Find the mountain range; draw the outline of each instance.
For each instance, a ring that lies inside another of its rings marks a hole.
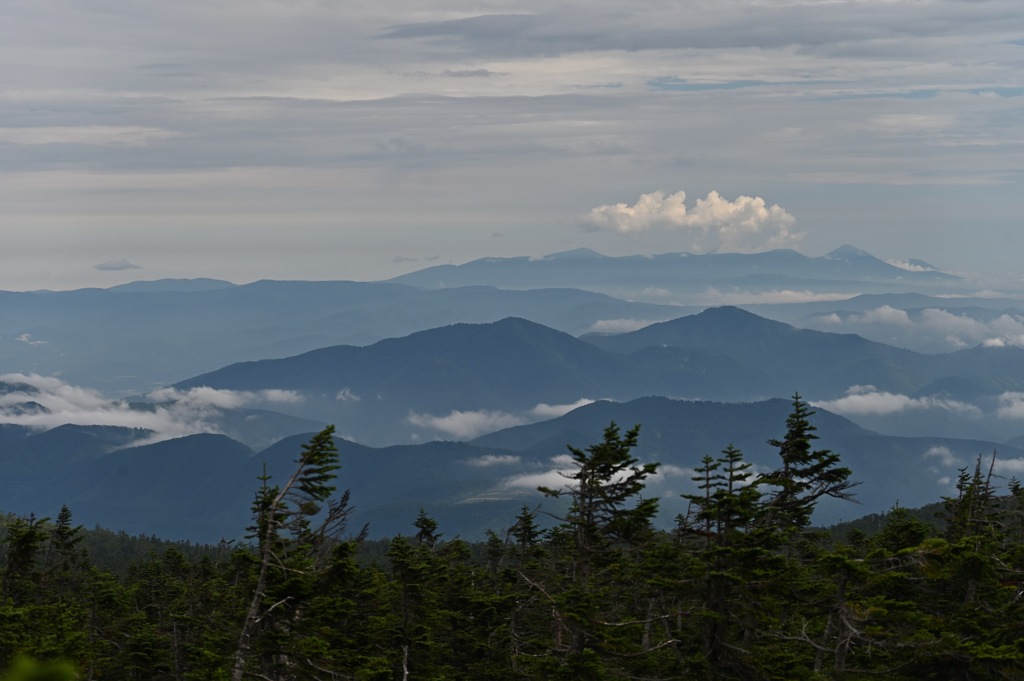
[[[663,320],[681,314],[678,307],[620,301],[601,294],[577,290],[504,291],[485,286],[433,292],[390,283],[262,281],[240,286],[210,279],[191,284],[176,279],[157,282],[138,282],[108,289],[86,289],[75,291],[0,292],[0,375],[13,372],[61,375],[64,380],[121,395],[145,392],[234,361],[283,357],[331,345],[346,343],[360,345],[449,323],[494,321],[509,316],[524,316],[573,334],[585,333],[606,320],[628,319]]]
[[[243,285],[213,279],[140,281],[100,290],[0,292],[0,375],[15,372],[62,376],[64,380],[118,395],[141,393],[238,361],[284,357],[336,344],[362,345],[448,324],[493,322],[514,315],[575,335],[630,330],[733,301],[763,316],[821,330],[851,330],[876,340],[920,350],[950,350],[1024,330],[1020,298],[977,297],[965,281],[918,262],[913,271],[896,267],[850,246],[815,259],[790,251],[750,254],[668,254],[655,256],[605,257],[591,251],[576,251],[533,258],[490,258],[470,263],[429,268],[386,282],[342,282],[260,281]],[[878,310],[908,310],[907,319],[878,316]],[[922,311],[949,311],[943,320]],[[457,272],[455,279],[438,279],[438,274]]]
[[[337,424],[339,431],[365,444],[382,445],[446,436],[473,436],[470,420],[482,431],[533,420],[583,402],[605,398],[624,401],[652,394],[691,400],[749,401],[802,393],[806,398],[870,418],[873,427],[891,420],[894,434],[1009,438],[1021,434],[1021,424],[1004,409],[1024,388],[1024,349],[1017,347],[979,347],[942,354],[922,354],[869,341],[858,336],[800,329],[732,307],[721,307],[618,335],[575,337],[523,319],[511,318],[488,324],[461,324],[425,331],[363,347],[337,345],[288,358],[239,363],[175,384],[178,391],[204,387],[236,391],[289,390],[303,397],[279,408],[287,413]]]
[[[613,421],[624,428],[641,423],[638,458],[661,463],[660,472],[650,483],[645,494],[661,499],[660,526],[670,526],[676,513],[686,512],[680,493],[694,492],[693,471],[705,454],[715,455],[729,443],[741,448],[759,472],[777,467],[777,452],[767,441],[783,435],[790,402],[782,399],[740,404],[681,401],[653,396],[624,403],[596,402],[546,422],[505,429],[467,443],[439,441],[374,449],[338,438],[341,466],[336,485],[350,491],[355,510],[351,527],[369,523],[372,537],[408,534],[420,507],[437,519],[446,535],[480,538],[486,529],[507,529],[523,503],[556,516],[565,509],[538,494],[537,485],[560,486],[567,444],[583,448],[599,440],[603,429]],[[0,429],[0,495],[7,511],[51,516],[68,503],[78,522],[162,537],[207,542],[244,538],[259,477],[269,473],[272,483],[290,475],[301,446],[312,434],[292,435],[258,452],[223,435],[201,434],[133,447],[131,441],[145,434],[124,428],[65,426],[42,433],[6,425]],[[1007,475],[1024,465],[1024,449],[982,441],[932,437],[907,438],[879,435],[820,408],[811,419],[820,437],[814,446],[838,451],[860,485],[856,489],[859,503],[823,502],[814,520],[827,524],[886,510],[897,503],[907,506],[923,505],[951,492],[958,469],[999,448],[996,472]]]
[[[523,503],[538,504],[537,484],[559,484],[565,446],[593,443],[608,423],[642,424],[639,455],[665,464],[648,491],[663,499],[663,524],[683,509],[679,493],[692,488],[692,467],[730,442],[742,448],[760,471],[772,468],[774,454],[765,442],[782,434],[790,397],[798,392],[816,407],[822,445],[840,452],[861,481],[859,506],[825,504],[817,517],[821,523],[933,500],[950,491],[957,469],[998,448],[998,470],[1005,478],[1024,468],[1024,315],[1019,297],[971,290],[969,283],[919,261],[894,266],[851,246],[816,259],[785,250],[758,254],[673,254],[612,258],[581,249],[537,258],[490,258],[463,265],[433,267],[387,282],[257,282],[240,286],[216,279],[134,282],[104,290],[0,292],[0,497],[3,510],[51,515],[68,502],[81,521],[133,531],[206,541],[243,536],[252,495],[263,468],[276,477],[287,475],[302,442],[327,423],[336,424],[343,465],[341,487],[352,487],[358,522],[370,521],[377,536],[405,532],[422,504],[451,532],[473,535],[505,526]],[[753,300],[743,307],[707,303],[731,298]]]
[[[391,279],[394,283],[409,284],[425,288],[446,288],[477,285],[489,285],[507,289],[570,287],[602,292],[616,297],[637,300],[658,300],[670,295],[693,294],[710,286],[720,289],[741,288],[748,291],[775,288],[793,288],[832,292],[870,292],[912,289],[918,287],[960,289],[960,278],[940,271],[926,263],[914,261],[909,269],[892,265],[852,246],[845,245],[823,256],[812,258],[788,249],[749,254],[723,253],[694,254],[682,253],[609,257],[588,249],[578,249],[541,257],[484,258],[457,265],[437,265]]]

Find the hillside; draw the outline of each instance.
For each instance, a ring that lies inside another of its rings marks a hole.
[[[662,499],[658,525],[666,528],[686,506],[680,495],[694,491],[694,470],[704,455],[716,455],[730,443],[741,449],[759,472],[778,466],[778,453],[767,441],[782,436],[791,404],[781,399],[741,404],[698,402],[652,397],[622,403],[598,402],[545,422],[505,429],[467,443],[442,441],[374,448],[338,438],[341,468],[337,479],[338,490],[351,489],[354,525],[369,523],[372,537],[406,533],[422,506],[453,534],[479,539],[486,529],[508,527],[524,502],[559,514],[564,508],[536,492],[538,485],[561,485],[568,444],[583,448],[599,440],[603,429],[613,421],[625,428],[641,424],[637,455],[645,462],[661,462],[661,472],[648,483],[647,494]],[[211,543],[243,536],[250,521],[250,507],[265,470],[273,482],[286,480],[308,434],[294,435],[258,452],[222,435],[195,435],[151,444],[125,447],[124,442],[142,435],[129,429],[66,427],[42,433],[24,432],[14,435],[0,460],[0,494],[7,512],[51,517],[66,503],[80,522],[134,533]],[[814,446],[836,451],[861,484],[856,490],[859,504],[823,502],[814,521],[825,524],[887,510],[896,503],[921,506],[949,493],[959,467],[971,466],[976,456],[998,449],[997,472],[1008,478],[1024,463],[1024,450],[992,442],[934,437],[902,438],[872,433],[843,418],[820,409],[811,419],[820,437]]]

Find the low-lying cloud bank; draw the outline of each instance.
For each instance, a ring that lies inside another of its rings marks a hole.
[[[739,196],[732,202],[713,190],[704,199],[697,199],[692,208],[687,209],[685,191],[667,194],[661,190],[641,195],[635,204],[620,203],[597,206],[581,217],[580,222],[584,227],[595,230],[605,230],[626,234],[635,234],[651,230],[674,230],[689,238],[689,248],[696,251],[719,250],[735,252],[749,252],[793,246],[802,239],[804,234],[792,231],[797,221],[792,215],[777,204],[770,205],[761,197]]]
[[[942,340],[951,350],[980,345],[989,347],[1024,346],[1024,316],[1007,312],[988,320],[977,318],[965,313],[956,313],[940,308],[926,308],[910,312],[884,304],[877,308],[863,312],[842,314],[835,312],[814,317],[823,327],[833,331],[842,326],[871,326],[892,329],[902,334],[926,334]]]
[[[411,412],[406,421],[413,425],[436,430],[459,439],[470,439],[486,433],[526,423],[524,418],[503,412],[486,410],[469,411],[454,410],[447,415],[439,416]]]
[[[816,400],[812,405],[846,417],[871,416],[885,416],[914,411],[939,410],[956,416],[977,419],[991,416],[1005,420],[1024,420],[1024,392],[1008,391],[988,397],[980,401],[984,409],[975,404],[938,396],[913,397],[903,394],[880,390],[870,385],[854,385],[847,389],[846,395],[835,400]]]
[[[531,409],[519,415],[497,410],[484,410],[470,411],[454,410],[448,414],[441,416],[415,412],[411,412],[406,420],[412,425],[435,430],[457,439],[471,439],[494,431],[538,421],[560,417],[578,408],[591,404],[594,400],[587,398],[582,398],[573,403],[565,404],[553,404],[540,403]]]
[[[1012,457],[1001,457],[998,452],[994,454],[972,454],[968,456],[960,456],[947,446],[934,445],[921,454],[927,470],[937,476],[937,483],[954,488],[959,471],[964,470],[970,474],[980,464],[983,475],[987,475],[990,465],[997,485],[1004,485],[1013,477],[1020,478],[1024,471],[1024,458]]]
[[[978,407],[965,402],[933,396],[915,398],[902,394],[879,390],[871,385],[856,385],[849,388],[846,395],[835,400],[815,401],[813,405],[844,416],[878,416],[894,414],[909,411],[942,410],[962,416],[978,418],[983,414]]]
[[[44,430],[67,424],[126,427],[150,431],[145,442],[153,442],[200,433],[220,433],[218,422],[222,411],[270,404],[295,403],[303,401],[301,394],[284,390],[236,391],[199,387],[184,392],[170,387],[154,391],[146,396],[151,404],[133,405],[121,400],[110,400],[97,391],[69,384],[57,378],[30,374],[13,373],[0,376],[0,422]]]

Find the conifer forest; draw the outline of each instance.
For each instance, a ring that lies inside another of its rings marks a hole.
[[[6,516],[0,535],[0,679],[366,681],[513,679],[973,680],[1024,680],[1024,488],[1017,480],[998,479],[987,457],[960,471],[955,494],[943,499],[933,523],[897,506],[875,534],[852,529],[837,534],[812,526],[815,505],[826,497],[856,500],[856,477],[836,452],[816,448],[813,412],[798,395],[776,441],[777,467],[758,471],[731,445],[694,463],[696,490],[671,530],[657,529],[658,500],[644,496],[645,482],[658,474],[658,464],[639,462],[632,453],[644,429],[611,424],[589,444],[568,447],[574,469],[561,488],[539,488],[546,499],[536,507],[524,506],[511,527],[493,528],[480,543],[449,536],[426,509],[410,520],[408,535],[375,542],[347,522],[360,490],[344,491],[344,468],[330,427],[317,434],[299,451],[291,478],[255,480],[249,541],[210,547],[154,543],[145,556],[115,558],[86,548],[93,533],[75,525],[72,509],[62,508],[52,519]]]

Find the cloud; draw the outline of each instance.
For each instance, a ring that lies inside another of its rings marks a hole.
[[[1017,420],[1024,419],[1024,392],[1003,392],[998,399],[999,406],[996,413],[1000,418]]]
[[[903,260],[891,259],[886,259],[885,262],[897,268],[912,272],[933,272],[937,270],[935,268],[924,264],[919,264]]]
[[[356,394],[349,388],[345,387],[337,392],[335,397],[336,401],[345,402],[360,402],[362,398]]]
[[[535,490],[541,486],[553,489],[570,489],[569,478],[576,469],[574,461],[567,453],[552,457],[549,462],[550,466],[546,471],[526,473],[510,477],[501,482],[501,486],[508,488],[525,488]]]
[[[607,333],[614,334],[631,332],[650,325],[657,322],[651,320],[629,319],[610,319],[606,320],[599,320],[593,323],[588,331],[595,333]]]
[[[942,309],[934,308],[926,308],[920,312],[920,324],[930,330],[945,334],[949,336],[978,341],[989,334],[985,324],[967,315],[957,315]]]
[[[121,259],[102,262],[94,265],[93,269],[104,271],[118,271],[134,269],[141,269],[141,267],[125,259]]]
[[[244,405],[251,394],[229,390],[223,390],[205,386],[200,386],[184,391],[169,387],[152,391],[146,395],[151,400],[158,402],[174,402],[184,405],[208,406],[220,409],[237,409]]]
[[[933,446],[922,455],[925,460],[933,460],[942,468],[932,467],[928,469],[934,473],[941,474],[943,469],[958,469],[964,467],[965,462],[946,446]],[[1006,477],[1013,476],[1020,476],[1024,471],[1024,458],[1002,458],[995,456],[993,470],[996,476]],[[981,456],[982,467],[987,467],[990,461],[987,456]],[[940,478],[940,484],[949,484],[953,481],[949,478]],[[972,468],[977,456],[972,456],[970,460]]]
[[[954,349],[977,345],[992,347],[1024,346],[1024,316],[1009,312],[1003,313],[993,318],[985,318],[985,311],[976,312],[981,318],[975,317],[968,313],[954,313],[945,309],[931,307],[909,312],[886,305],[861,313],[832,313],[814,317],[815,321],[832,326],[844,324],[879,325],[897,326],[920,337],[942,342]]]
[[[441,72],[441,76],[453,78],[485,78],[497,76],[507,75],[507,74],[491,71],[487,69],[469,69],[459,70],[445,69]]]
[[[510,476],[501,482],[501,486],[507,488],[522,488],[534,490],[542,486],[557,490],[571,490],[575,488],[571,478],[578,469],[578,465],[569,454],[561,454],[551,458],[546,469],[541,471],[531,472]],[[695,473],[692,469],[670,465],[662,465],[648,480],[647,493],[655,492],[657,488],[672,479],[679,478],[689,479]],[[629,475],[629,471],[621,471],[615,479],[622,481]]]
[[[1024,473],[1024,458],[1001,459],[997,457],[995,464],[995,470],[1000,475],[1007,476],[1005,475],[1019,476]]]
[[[297,391],[280,389],[268,389],[259,392],[258,396],[268,402],[278,404],[298,404],[305,402],[305,397]]]
[[[1,271],[17,288],[89,285],[92,279],[69,281],[74,263],[51,244],[74,242],[95,250],[85,263],[100,262],[110,243],[138,242],[137,260],[162,276],[203,276],[303,278],[385,278],[403,267],[390,261],[395,244],[446,250],[446,260],[467,261],[499,245],[505,254],[542,251],[563,237],[549,226],[562,217],[655,189],[689,186],[692,199],[713,187],[733,200],[742,188],[783,204],[823,243],[855,230],[869,243],[906,247],[914,235],[933,234],[936,214],[953,224],[979,217],[1013,242],[991,253],[992,268],[1013,264],[1020,210],[1020,133],[1013,115],[1021,97],[983,97],[971,91],[999,92],[1016,73],[1020,25],[1013,1],[916,3],[635,3],[625,15],[619,3],[491,3],[414,7],[408,3],[254,3],[172,3],[137,12],[127,0],[108,0],[101,5],[56,0],[52,3],[23,3],[6,15],[8,61],[20,64],[6,90],[2,163],[10,213],[31,228],[35,257],[7,254]],[[968,235],[924,242],[924,249],[972,253]],[[620,157],[561,154],[596,143],[628,150]],[[507,245],[466,238],[470,225],[508,234]],[[373,146],[398,134],[429,143],[425,149],[401,144]],[[895,184],[906,188],[896,203],[876,193]],[[943,116],[954,128],[945,130],[916,115]],[[55,7],[70,31],[59,31],[47,15]],[[652,91],[649,82],[705,88]],[[174,233],[173,244],[189,244],[188,257],[159,236]],[[790,194],[754,184],[766,178]],[[245,243],[226,236],[245,226]],[[687,172],[685,180],[666,175],[674,167]],[[923,80],[935,95],[920,101]],[[887,129],[864,126],[873,117]],[[324,229],[341,219],[346,229]]]
[[[293,390],[270,389],[259,391],[240,391],[217,389],[205,385],[184,391],[173,388],[164,388],[152,391],[145,396],[156,402],[175,402],[181,404],[189,404],[209,406],[221,409],[236,409],[245,406],[265,402],[279,404],[293,404],[305,402],[304,396]]]
[[[926,459],[936,459],[940,465],[948,468],[960,465],[960,461],[952,451],[947,446],[931,446],[922,456]]]
[[[907,411],[942,410],[968,417],[981,417],[981,411],[976,407],[964,402],[931,396],[916,398],[901,394],[878,390],[873,386],[863,386],[857,385],[849,388],[846,396],[833,400],[819,401],[813,402],[815,406],[843,415],[860,416],[877,416],[888,415]]]
[[[175,137],[176,133],[163,129],[138,126],[96,126],[81,125],[75,126],[25,127],[0,127],[0,141],[10,143],[29,146],[37,145],[70,144],[122,147],[143,147],[154,141]]]
[[[488,467],[502,465],[511,465],[521,463],[521,457],[516,455],[501,455],[489,454],[483,456],[469,459],[465,462],[469,465],[479,467]]]
[[[661,464],[657,469],[654,476],[655,479],[663,479],[680,477],[689,480],[700,474],[696,469],[669,464]],[[751,475],[751,479],[755,476]]]
[[[955,346],[961,346],[981,344],[986,347],[1004,347],[1013,346],[1024,347],[1024,317],[1017,314],[1005,313],[988,321],[973,318],[965,314],[958,315],[939,309],[929,308],[921,312],[921,323],[924,328],[933,332],[945,334],[948,341]]]
[[[543,403],[537,404],[529,413],[534,416],[544,418],[556,418],[564,415],[578,408],[594,403],[595,400],[587,398],[582,398],[571,404],[558,404],[554,405]]]
[[[714,190],[703,199],[697,199],[692,209],[687,209],[684,190],[668,195],[661,191],[641,195],[633,206],[622,203],[595,207],[580,219],[584,226],[627,234],[655,230],[677,230],[689,237],[691,246],[694,250],[724,250],[734,252],[747,252],[793,246],[804,236],[791,231],[797,221],[792,215],[776,204],[768,206],[762,197],[739,196],[735,201],[727,200]]]
[[[888,305],[882,306],[851,317],[851,320],[863,323],[872,323],[891,324],[903,326],[907,326],[913,324],[907,312]]]
[[[124,401],[108,399],[97,391],[68,384],[55,377],[45,377],[34,374],[13,373],[0,376],[7,389],[0,397],[0,423],[11,423],[46,430],[65,424],[115,426],[142,429],[150,432],[144,441],[152,442],[199,433],[220,433],[218,425],[222,411],[268,402],[276,403],[301,401],[302,395],[286,390],[242,391],[219,390],[207,387],[199,387],[184,391],[168,388],[153,391],[146,396],[153,404],[137,408]]]
[[[793,290],[785,289],[759,292],[733,291],[723,292],[713,288],[708,288],[705,292],[694,297],[688,302],[710,306],[728,305],[767,304],[817,302],[829,302],[849,299],[852,296],[848,293],[821,293],[808,290]]]
[[[48,344],[48,341],[35,339],[31,334],[27,333],[23,333],[15,337],[16,341],[35,346]]]
[[[464,411],[454,410],[446,416],[437,416],[413,412],[406,418],[410,424],[440,431],[459,439],[470,439],[486,433],[514,426],[521,425],[527,421],[520,417],[503,412],[486,410],[474,411]]]

